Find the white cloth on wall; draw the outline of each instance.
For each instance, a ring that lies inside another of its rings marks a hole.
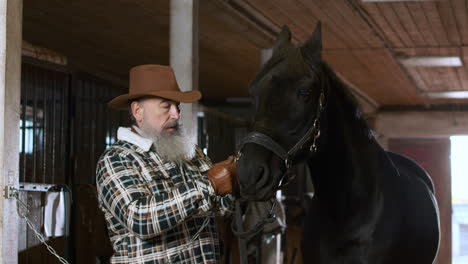
[[[44,232],[47,237],[52,237],[69,236],[70,209],[70,196],[69,192],[63,191],[58,192],[46,192],[46,198],[44,212]]]

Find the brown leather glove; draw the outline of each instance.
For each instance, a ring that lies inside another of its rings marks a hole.
[[[236,167],[237,165],[235,161],[234,156],[229,156],[228,159],[215,164],[213,166],[207,173],[207,175],[217,195],[226,195],[224,194],[232,193],[234,188],[236,188],[237,184],[237,172]]]

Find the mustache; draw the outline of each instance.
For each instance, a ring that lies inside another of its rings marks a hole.
[[[178,121],[174,120],[175,121],[170,121],[165,125],[164,126],[165,129],[171,128],[175,128],[177,130],[179,129],[181,125],[180,125]]]

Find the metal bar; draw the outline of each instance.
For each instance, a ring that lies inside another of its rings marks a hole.
[[[72,74],[68,75],[64,89],[62,89],[62,137],[61,141],[62,149],[62,154],[66,161],[64,166],[62,166],[62,174],[61,183],[71,184],[71,180],[73,176],[71,171],[73,159],[72,160],[74,147],[73,143],[74,141],[73,124],[73,120],[75,117],[74,101],[75,99],[74,95],[72,91]],[[69,174],[69,177],[65,176]]]
[[[42,160],[42,183],[46,183],[47,167],[47,134],[48,136],[47,130],[48,128],[47,123],[48,119],[47,106],[47,100],[48,80],[48,76],[50,73],[49,71],[45,71],[43,75],[42,82],[43,94],[42,109],[43,113],[42,124]]]
[[[117,135],[117,129],[122,122],[122,115],[118,112],[120,111],[113,111],[113,116],[111,117],[113,120],[112,126],[112,130],[113,136],[112,135],[113,143],[116,141]]]
[[[51,169],[52,167],[51,174],[51,183],[55,183],[55,173],[56,171],[55,162],[56,154],[55,156],[56,150],[56,125],[55,127],[56,121],[56,98],[55,98],[57,86],[57,72],[53,71],[52,92],[52,126],[51,145],[52,143],[51,150]]]
[[[95,152],[96,152],[95,148],[96,138],[96,130],[97,124],[96,126],[97,120],[93,117],[96,117],[92,115],[95,114],[97,109],[96,110],[97,102],[91,98],[96,98],[97,96],[96,97],[97,91],[96,93],[97,84],[96,81],[92,82],[90,86],[89,91],[90,96],[87,98],[88,102],[90,105],[89,109],[88,107],[89,119],[85,122],[89,124],[91,137],[90,136],[89,146],[91,154],[90,157],[90,161],[89,168],[94,168]],[[90,173],[88,177],[92,177],[93,174],[90,170]],[[89,178],[85,181],[90,184]],[[90,110],[93,109],[92,113]]]
[[[66,145],[68,146],[66,150],[69,161],[67,164],[67,171],[69,175],[67,184],[71,185],[77,183],[75,179],[76,173],[76,155],[75,155],[78,144],[78,139],[81,129],[75,130],[75,127],[79,127],[77,125],[79,113],[77,104],[79,100],[79,95],[77,91],[79,90],[79,80],[76,72],[73,72],[69,79],[69,89],[67,90],[69,94],[68,98],[69,98],[67,109],[71,118],[68,118],[68,134],[68,140]]]
[[[20,181],[25,181],[26,173],[26,166],[27,162],[26,161],[27,157],[26,152],[26,131],[27,133],[26,126],[26,115],[28,100],[28,91],[27,82],[29,74],[28,70],[29,69],[23,66],[24,71],[25,69],[25,73],[21,74],[23,75],[21,85],[22,111],[21,116],[22,114],[21,120],[22,118],[21,137],[22,146],[21,153],[21,158],[22,170],[19,172],[23,175],[20,175]]]
[[[105,148],[107,148],[107,144],[109,143],[110,145],[110,136],[111,138],[110,131],[110,124],[109,119],[110,121],[109,114],[109,109],[105,106],[104,106],[105,124],[105,144],[106,144]],[[109,137],[109,141],[108,139]]]
[[[57,186],[54,184],[34,183],[24,183],[24,182],[19,184],[19,191],[23,191],[40,192],[48,192],[50,188]]]
[[[37,85],[36,86],[37,78],[37,74],[38,74],[36,69],[34,69],[33,72],[33,80],[31,86],[32,86],[33,94],[33,146],[33,171],[32,169],[33,174],[31,180],[32,182],[36,182],[36,177],[37,159],[36,161],[37,155],[37,146],[36,133],[37,113]]]
[[[65,167],[64,162],[66,164],[70,161],[66,159],[68,157],[65,155],[65,146],[64,141],[66,144],[66,141],[62,140],[65,138],[64,135],[66,128],[64,124],[65,123],[66,103],[66,96],[65,94],[68,87],[64,85],[63,87],[59,87],[60,94],[59,105],[60,103],[59,128],[59,132],[57,142],[59,150],[59,155],[60,157],[64,157],[63,162],[59,163],[60,169],[58,173],[62,178],[56,180],[56,182],[64,183],[62,180],[63,176],[67,174],[65,170]]]

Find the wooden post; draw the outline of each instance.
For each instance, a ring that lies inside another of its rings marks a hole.
[[[179,85],[182,91],[189,91],[198,89],[198,10],[199,3],[198,0],[171,0],[170,21],[170,64],[173,68]],[[182,122],[194,143],[198,137],[197,121],[198,103],[191,104],[181,104]]]
[[[18,263],[18,223],[19,219],[16,210],[16,204],[14,199],[3,199],[3,190],[6,185],[11,185],[18,188],[19,168],[19,140],[20,108],[21,49],[22,31],[22,0],[2,0],[0,3],[0,94],[0,185],[2,189],[2,197],[0,201],[0,263]]]

